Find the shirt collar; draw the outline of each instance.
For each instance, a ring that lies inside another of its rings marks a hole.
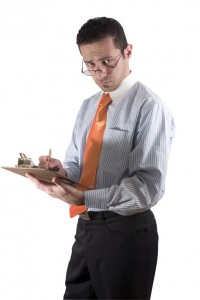
[[[112,91],[109,93],[111,98],[115,105],[119,104],[122,99],[127,95],[131,87],[135,84],[137,80],[132,71],[128,76],[124,79],[116,90]]]

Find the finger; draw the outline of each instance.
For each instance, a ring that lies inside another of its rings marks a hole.
[[[66,190],[60,185],[56,183],[54,184],[65,194],[66,194]]]
[[[45,190],[47,188],[53,184],[51,183],[46,183],[48,182],[38,180],[37,178],[32,175],[28,173],[25,174],[28,179],[39,189],[41,190]]]
[[[51,170],[55,172],[57,172],[61,169],[57,166],[56,166],[52,168],[48,168]]]
[[[28,173],[25,174],[25,175],[32,183],[37,184],[38,182],[37,178],[36,178],[32,175]]]
[[[52,180],[52,181],[54,184],[62,186],[64,189],[70,190],[70,186],[71,188],[72,186],[67,183],[64,182],[66,181],[64,181],[58,177],[54,177]],[[74,189],[70,191],[74,191],[77,189],[73,187],[73,188]]]
[[[74,187],[74,186],[67,184],[65,184],[67,192],[73,195],[76,195],[78,191],[77,188]]]
[[[69,194],[76,196],[78,191],[76,188],[70,185],[65,183],[60,179],[58,177],[54,177],[52,180],[52,182],[60,188],[60,190],[61,190],[66,194],[71,195]]]
[[[48,165],[47,160],[47,156],[42,156],[39,158],[39,162],[38,166],[41,168],[47,168]]]

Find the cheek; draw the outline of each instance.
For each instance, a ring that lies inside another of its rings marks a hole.
[[[123,77],[123,75],[121,71],[116,71],[118,72],[114,73],[112,79],[113,77],[113,80],[116,84],[120,83]]]

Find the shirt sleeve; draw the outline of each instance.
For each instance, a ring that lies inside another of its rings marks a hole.
[[[77,121],[73,129],[71,141],[67,149],[65,154],[65,158],[63,163],[63,167],[65,170],[69,178],[77,182],[80,176],[80,170],[79,163],[80,157],[77,145],[77,137],[76,139],[77,133],[76,135],[77,129]]]
[[[123,215],[127,215],[140,212],[152,207],[154,205],[161,199],[164,194],[168,160],[170,152],[172,140],[174,133],[174,120],[170,112],[161,101],[155,101],[152,99],[146,102],[141,109],[138,119],[138,124],[134,136],[132,151],[130,152],[129,163],[129,176],[121,180],[120,184],[112,186],[108,188],[86,191],[84,193],[85,203],[89,210],[107,210],[114,211]]]

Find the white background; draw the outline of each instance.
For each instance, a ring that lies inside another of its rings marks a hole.
[[[200,198],[198,190],[200,154],[198,141],[199,137],[200,118],[198,110],[199,94],[199,59],[200,47],[198,42],[200,23],[198,1],[170,0],[166,1],[152,0],[95,1],[39,0],[32,1],[22,0],[0,0],[0,165],[14,166],[21,151],[37,162],[40,155],[45,154],[52,148],[53,156],[63,160],[66,147],[69,143],[76,114],[83,100],[98,90],[91,79],[81,74],[81,58],[76,45],[76,35],[81,25],[89,19],[98,16],[106,16],[118,19],[125,29],[129,43],[133,43],[133,56],[131,62],[131,67],[137,78],[147,85],[163,99],[173,112],[176,122],[176,133],[170,158],[166,186],[166,194],[153,210],[157,220],[160,239],[159,244],[159,258],[152,296],[152,300],[191,300],[199,298],[200,238],[199,232],[200,224]],[[65,273],[71,250],[77,219],[69,219],[67,205],[35,189],[27,179],[0,169],[0,299],[7,300],[15,299],[26,300],[56,300],[63,298]]]

